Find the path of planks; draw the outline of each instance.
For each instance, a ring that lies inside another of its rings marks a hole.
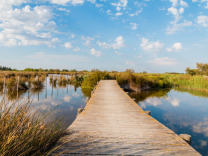
[[[102,80],[98,85],[95,91],[84,110],[67,130],[67,135],[62,138],[58,141],[57,146],[61,145],[53,154],[61,153],[62,156],[67,155],[179,155],[196,156],[200,155],[187,143],[172,131],[144,112],[118,85],[116,81],[112,80]]]

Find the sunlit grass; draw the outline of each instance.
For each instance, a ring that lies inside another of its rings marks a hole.
[[[38,109],[35,113],[31,107],[31,103],[28,102],[28,100],[20,101],[20,105],[16,102],[8,105],[5,101],[0,101],[0,156],[9,156],[11,155],[15,156],[20,155],[24,156],[39,155],[47,155],[52,147],[56,142],[63,134],[64,130],[62,126],[61,120],[57,120],[46,123],[44,121],[51,112],[47,113],[39,113]]]

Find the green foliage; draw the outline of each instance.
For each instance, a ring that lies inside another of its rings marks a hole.
[[[123,85],[127,84],[131,84],[135,86],[136,87],[145,87],[147,85],[153,89],[160,88],[168,88],[172,87],[172,85],[163,75],[159,74],[139,74],[123,73],[119,73],[117,74],[116,75],[116,80],[117,80],[119,84]]]
[[[106,72],[96,71],[94,72],[90,75],[84,78],[85,79],[82,83],[82,85],[81,83],[82,88],[90,89],[94,88],[94,87],[97,83],[98,82],[101,80],[109,79],[111,78],[109,74]]]
[[[0,66],[0,71],[12,71],[12,69],[10,67]]]

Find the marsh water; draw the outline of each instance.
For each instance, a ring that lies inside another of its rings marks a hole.
[[[139,106],[144,110],[151,111],[151,116],[172,130],[177,134],[190,134],[192,137],[192,147],[194,148],[203,155],[208,155],[208,92],[204,92],[191,90],[182,89],[174,88],[176,89],[171,89],[148,91],[139,92],[137,93],[133,92],[129,94],[132,98],[135,98]],[[39,90],[31,90],[23,91],[18,93],[14,93],[10,96],[6,96],[0,93],[0,97],[1,99],[5,98],[10,103],[20,100],[29,98],[32,102],[32,109],[44,111],[45,110],[49,111],[53,110],[48,119],[49,120],[53,120],[59,117],[63,117],[67,127],[73,122],[76,117],[78,108],[84,108],[85,106],[86,97],[90,95],[91,90],[83,90],[80,86],[76,85],[72,85],[58,86],[58,84],[53,87],[49,80],[49,77],[47,77],[47,81],[44,82],[44,88]]]

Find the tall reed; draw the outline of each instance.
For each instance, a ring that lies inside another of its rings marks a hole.
[[[31,108],[31,103],[26,100],[22,100],[19,105],[15,102],[9,105],[4,101],[0,101],[0,155],[3,156],[21,156],[19,155],[26,156],[47,155],[49,151],[59,138],[63,135],[64,129],[61,124],[61,120],[56,120],[51,122],[45,123],[44,121],[51,112],[47,113],[40,114],[38,110],[34,112]]]

